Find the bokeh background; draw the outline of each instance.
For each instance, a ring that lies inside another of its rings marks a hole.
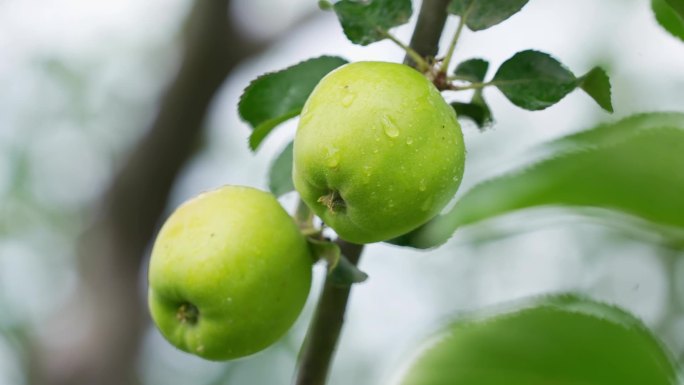
[[[276,345],[251,357],[227,363],[207,362],[173,349],[150,324],[145,308],[146,268],[149,240],[163,218],[182,201],[202,191],[226,184],[240,184],[266,189],[269,163],[294,135],[296,118],[279,128],[255,155],[246,148],[250,128],[237,117],[236,104],[243,88],[255,77],[325,53],[353,60],[402,61],[403,51],[386,41],[359,48],[346,40],[334,15],[317,9],[315,0],[108,0],[0,0],[0,349],[0,384],[121,384],[138,382],[145,385],[202,384],[288,384],[321,282],[323,267],[316,266],[316,280],[306,308],[293,330]],[[354,288],[330,384],[387,384],[421,341],[458,313],[531,295],[572,290],[623,306],[640,317],[660,336],[680,360],[684,358],[684,258],[655,234],[619,220],[604,220],[558,209],[543,209],[517,213],[458,231],[448,244],[428,253],[379,244],[367,246],[360,266],[371,278]],[[455,59],[477,57],[489,59],[493,69],[516,52],[530,47],[551,53],[578,75],[600,63],[612,78],[615,114],[604,113],[587,95],[576,91],[548,110],[532,113],[514,107],[495,89],[485,90],[497,123],[483,132],[465,121],[464,130],[468,149],[467,172],[461,189],[536,158],[535,144],[637,112],[684,109],[684,44],[657,26],[647,0],[533,0],[518,14],[502,24],[479,33],[464,32]],[[396,35],[408,42],[413,23],[396,29]],[[454,17],[448,21],[443,46],[456,27]],[[281,201],[290,209],[297,198],[291,193]],[[468,94],[446,94],[449,100],[468,98]]]

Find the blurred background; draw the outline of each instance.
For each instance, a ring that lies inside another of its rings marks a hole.
[[[0,315],[0,385],[47,384],[288,384],[324,273],[317,265],[315,283],[305,310],[293,330],[276,345],[251,357],[227,363],[206,362],[173,349],[150,324],[145,304],[148,245],[160,222],[182,201],[202,191],[228,183],[267,188],[268,164],[295,134],[296,118],[279,128],[255,155],[247,149],[248,126],[237,117],[236,105],[241,92],[254,77],[326,53],[356,60],[402,61],[403,52],[387,41],[360,48],[347,42],[333,13],[319,11],[314,0],[152,0],[146,1],[0,0]],[[446,321],[461,312],[546,292],[575,291],[620,305],[644,319],[682,362],[684,353],[684,259],[652,232],[556,209],[524,211],[458,231],[448,244],[428,253],[379,244],[368,246],[360,265],[371,279],[354,287],[342,339],[332,372],[330,384],[384,385],[406,361],[414,347]],[[490,72],[515,52],[532,47],[552,54],[578,75],[598,64],[606,68],[612,80],[615,115],[604,113],[587,95],[576,91],[555,106],[534,114],[514,107],[495,89],[484,90],[497,122],[484,133],[468,122],[463,123],[469,157],[461,192],[483,179],[531,160],[535,144],[637,112],[679,110],[684,106],[684,44],[657,26],[648,1],[624,0],[533,0],[518,14],[502,24],[480,33],[464,32],[454,60],[483,56],[493,64]],[[442,47],[456,28],[456,18],[447,21]],[[413,24],[396,29],[396,35],[408,42]],[[283,204],[292,209],[296,196],[284,196]],[[467,99],[468,94],[451,95],[449,99]]]

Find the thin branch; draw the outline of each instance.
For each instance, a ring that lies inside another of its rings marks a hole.
[[[448,51],[441,65],[440,72],[445,73],[447,72],[457,44],[461,35],[462,31],[464,27],[469,13],[473,6],[474,2],[472,2],[468,8],[464,11],[462,16],[460,17],[458,26],[449,46]]]
[[[382,34],[401,48],[402,48],[415,64],[421,72],[426,70],[430,68],[430,64],[417,52],[412,48],[408,46],[402,42],[397,38],[387,31],[381,30]]]
[[[295,379],[295,385],[325,385],[344,321],[345,311],[352,286],[336,286],[327,277],[318,304],[299,357],[299,364]],[[340,247],[343,254],[353,265],[357,265],[363,250],[363,245],[353,244],[339,239],[337,243]]]

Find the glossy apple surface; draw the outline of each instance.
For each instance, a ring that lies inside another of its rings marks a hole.
[[[405,65],[381,62],[357,62],[340,67],[323,78],[309,97],[302,112],[294,143],[294,163],[293,178],[295,186],[302,198],[323,221],[346,240],[357,243],[369,243],[390,239],[416,228],[437,214],[454,195],[460,183],[464,169],[465,152],[462,133],[454,112],[430,81],[417,71]]]
[[[310,289],[312,261],[305,240],[292,219],[271,194],[247,187],[227,186],[204,193],[184,203],[165,222],[154,244],[149,269],[149,305],[152,317],[161,332],[167,340],[180,349],[211,360],[227,360],[252,354],[272,344],[288,330],[297,318],[306,300]]]

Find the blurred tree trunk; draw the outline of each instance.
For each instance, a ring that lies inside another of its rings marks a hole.
[[[181,67],[162,100],[156,118],[145,135],[133,149],[112,181],[95,212],[93,223],[83,237],[79,246],[82,277],[76,298],[46,323],[49,328],[34,348],[30,382],[43,385],[115,385],[136,384],[139,343],[149,319],[141,299],[141,264],[146,248],[166,205],[169,192],[179,172],[191,155],[200,138],[204,119],[216,92],[235,65],[259,49],[241,36],[229,19],[229,0],[196,0],[188,20]]]

